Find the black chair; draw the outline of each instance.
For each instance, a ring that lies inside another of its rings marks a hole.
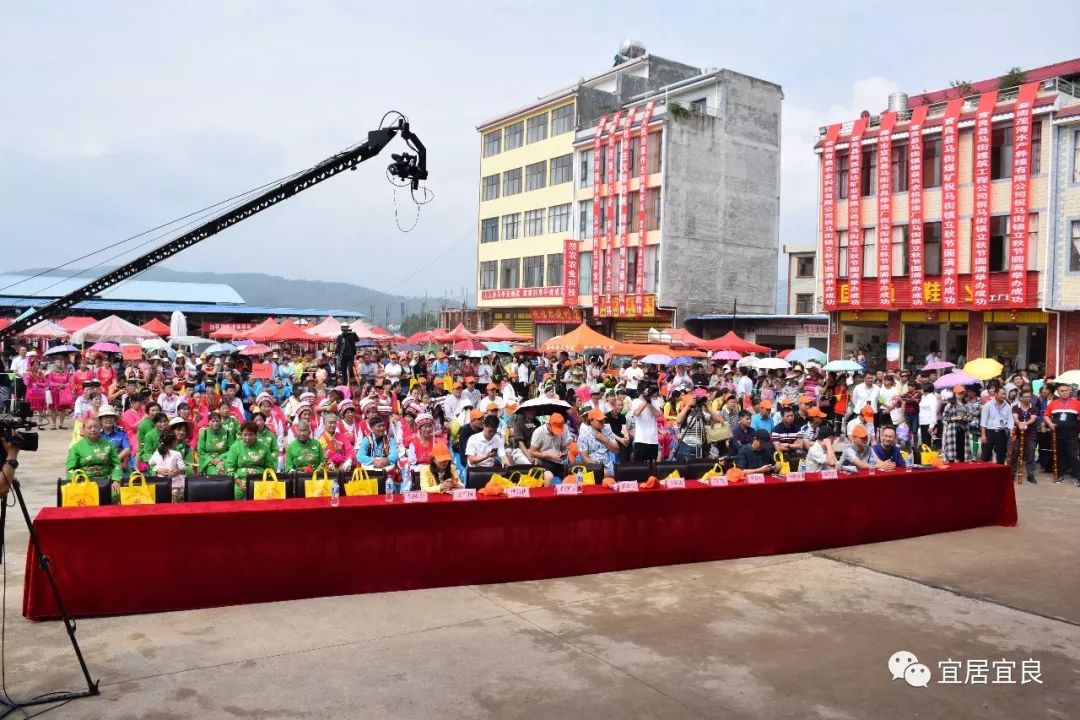
[[[505,474],[502,469],[495,467],[491,468],[483,467],[471,467],[466,469],[466,480],[465,487],[479,490],[485,487],[495,473],[501,473]]]
[[[653,462],[638,462],[616,463],[614,467],[614,479],[616,482],[633,481],[640,483],[647,481],[648,477],[654,474],[653,469]]]
[[[197,475],[186,478],[185,489],[185,502],[226,501],[235,500],[234,487],[234,478],[227,476],[201,476]]]
[[[655,475],[658,479],[664,479],[674,471],[678,471],[679,475],[684,478],[688,478],[688,463],[677,461],[658,461],[654,463]]]
[[[716,461],[694,461],[686,464],[686,470],[683,476],[690,479],[699,479],[707,472],[715,467]]]
[[[286,498],[304,497],[304,481],[311,478],[309,474],[299,479],[296,473],[280,473],[277,477],[278,480],[285,483]],[[248,481],[246,484],[246,500],[254,500],[254,482],[263,480],[261,474],[248,476]],[[299,493],[296,491],[299,486]]]
[[[171,503],[172,499],[171,495],[172,479],[158,476],[149,475],[145,477],[146,484],[154,486],[155,490],[155,504],[167,504]],[[121,487],[129,487],[131,483],[130,476],[121,480]]]
[[[112,505],[112,500],[111,485],[112,481],[111,478],[103,477],[91,477],[91,481],[97,484],[99,489],[99,505]],[[58,478],[57,482],[56,497],[57,507],[62,507],[62,486],[70,482],[70,480],[63,478]]]

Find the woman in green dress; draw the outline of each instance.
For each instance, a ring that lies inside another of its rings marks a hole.
[[[247,485],[251,478],[258,479],[266,469],[275,469],[277,457],[265,444],[258,441],[258,425],[253,422],[246,422],[241,429],[241,438],[231,446],[225,460],[225,472],[236,478],[235,495],[238,500],[246,498]]]
[[[66,464],[67,474],[69,478],[79,469],[91,477],[108,477],[115,481],[121,480],[122,468],[115,444],[101,438],[101,427],[99,418],[87,416],[83,424],[83,436],[69,448]]]
[[[140,471],[145,473],[148,467],[149,459],[157,449],[160,441],[160,435],[168,428],[169,418],[163,413],[159,412],[151,417],[151,427],[139,438],[138,459],[139,460],[138,467]]]
[[[208,425],[200,430],[196,450],[198,471],[200,475],[225,475],[225,459],[232,444],[233,440],[228,431],[223,427],[221,415],[216,410],[208,415]]]

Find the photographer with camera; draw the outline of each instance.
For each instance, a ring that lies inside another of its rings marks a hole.
[[[662,412],[662,408],[658,394],[658,387],[654,382],[646,381],[641,384],[641,395],[632,402],[631,413],[635,420],[635,428],[633,452],[632,457],[633,462],[644,462],[656,460],[658,456],[659,444],[658,425],[657,420]]]
[[[19,465],[18,458],[21,451],[32,452],[38,450],[38,434],[29,430],[36,425],[29,419],[30,411],[29,405],[25,400],[17,404],[17,415],[0,415],[0,500],[6,497],[15,480],[16,471]]]
[[[0,500],[6,498],[9,491],[17,469],[19,464],[18,461],[19,449],[5,433],[0,438]]]
[[[690,394],[684,397],[684,401],[675,421],[677,429],[677,443],[674,453],[675,461],[684,462],[701,459],[704,455],[703,451],[706,444],[706,429],[714,423],[721,424],[725,422],[723,417],[709,406],[709,392],[702,388],[697,388]]]

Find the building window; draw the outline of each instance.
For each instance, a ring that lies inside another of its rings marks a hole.
[[[1070,272],[1080,272],[1080,220],[1072,220],[1070,224]]]
[[[615,147],[615,158],[614,162],[615,178],[617,180],[621,179],[622,172],[621,168],[622,152],[622,142],[617,140]]]
[[[593,291],[592,286],[592,259],[593,253],[589,251],[579,253],[578,295],[591,295]]]
[[[544,209],[525,211],[525,237],[538,236],[544,234]]]
[[[593,205],[591,200],[581,201],[579,208],[579,239],[589,239],[592,235],[592,229]]]
[[[563,183],[572,182],[572,153],[551,159],[550,164],[550,185],[554,186]]]
[[[639,136],[634,135],[630,141],[629,173],[631,178],[637,177],[639,170],[639,154],[640,140]]]
[[[812,293],[808,294],[796,294],[795,310],[796,314],[813,314],[814,310],[814,297]]]
[[[1080,130],[1074,130],[1073,136],[1072,174],[1071,179],[1073,183],[1080,183]]]
[[[506,127],[504,132],[505,138],[505,149],[508,151],[522,146],[524,138],[524,121],[519,121]]]
[[[638,214],[639,191],[628,192],[627,199],[628,217],[629,227],[628,232],[635,233],[639,231]]]
[[[519,287],[520,258],[514,258],[512,259],[504,259],[500,261],[500,289],[515,289]]]
[[[593,183],[593,150],[582,150],[579,157],[579,169],[580,173],[579,186],[583,188],[588,187],[592,187]]]
[[[807,256],[796,256],[796,278],[812,278],[814,275],[815,257],[811,255]]]
[[[554,233],[568,233],[570,228],[571,203],[549,207],[549,232]]]
[[[527,119],[527,143],[533,143],[547,139],[547,126],[548,116],[546,112],[544,113]]]
[[[892,251],[892,276],[907,276],[909,272],[909,229],[907,225],[893,226]]]
[[[928,276],[941,274],[941,222],[929,222],[924,224],[924,275]]]
[[[862,274],[863,277],[877,277],[877,250],[876,246],[877,232],[877,228],[865,228],[862,232],[863,241]]]
[[[602,184],[607,182],[607,165],[606,161],[607,155],[607,147],[605,143],[600,149],[600,183]]]
[[[481,243],[487,243],[499,241],[498,224],[498,218],[487,218],[481,220]]]
[[[991,154],[991,180],[1003,179],[1012,177],[1013,147],[1013,127],[1009,125],[993,129],[992,133]],[[1029,152],[1030,164],[1030,175],[1036,175],[1040,173],[1041,137],[1041,122],[1033,122],[1031,129],[1031,140]]]
[[[627,266],[627,293],[634,293],[638,292],[636,285],[637,268],[638,260],[638,247],[630,247],[627,252],[628,263]]]
[[[835,188],[839,199],[848,199],[849,171],[848,154],[844,154],[837,154],[835,161]]]
[[[1039,175],[1041,172],[1041,135],[1042,121],[1033,121],[1031,130],[1030,159],[1030,176]]]
[[[646,201],[647,229],[649,231],[657,230],[660,228],[662,207],[661,198],[661,188],[647,188],[648,197]]]
[[[891,183],[893,192],[906,192],[908,188],[909,173],[908,169],[909,165],[909,149],[907,145],[892,146],[891,159]]]
[[[658,288],[658,282],[660,267],[659,245],[647,245],[645,253],[645,293],[656,293]]]
[[[528,288],[539,287],[543,286],[544,255],[523,257],[523,278],[522,287]]]
[[[571,131],[574,127],[575,104],[572,103],[555,109],[551,112],[552,131],[552,136]]]
[[[848,276],[848,232],[845,230],[836,231],[838,247],[838,277],[845,278]]]
[[[872,196],[876,194],[877,178],[877,152],[875,147],[871,149],[866,149],[862,150],[860,183],[862,196]]]
[[[941,167],[942,154],[941,153],[941,139],[923,139],[923,188],[936,188],[941,186],[941,180],[942,176]]]
[[[497,261],[485,261],[480,263],[480,282],[481,290],[491,290],[497,288],[498,272]]]
[[[661,131],[657,131],[649,134],[648,139],[648,159],[647,172],[651,174],[660,173],[662,162],[662,148],[663,136]]]
[[[501,130],[496,130],[484,134],[483,139],[483,157],[489,157],[500,153],[501,147]]]
[[[520,193],[522,192],[522,168],[517,168],[503,172],[503,195],[508,196]]]
[[[702,97],[691,101],[689,105],[691,112],[697,112],[695,113],[705,114],[706,110],[707,98]]]
[[[546,286],[563,286],[563,254],[561,253],[547,255],[546,260]]]
[[[989,260],[989,272],[1002,272],[1007,271],[1009,238],[1009,216],[1005,215],[991,216],[989,226],[989,241],[990,245]]]
[[[482,181],[482,200],[487,201],[497,199],[499,196],[500,179],[498,173],[484,177]]]
[[[518,239],[520,236],[520,212],[502,216],[503,240],[509,240]]]
[[[526,166],[526,190],[530,191],[544,188],[546,185],[546,175],[547,163],[544,161],[532,164]]]

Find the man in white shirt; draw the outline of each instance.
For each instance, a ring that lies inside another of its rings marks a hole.
[[[10,370],[20,379],[26,375],[30,367],[30,359],[27,354],[27,347],[21,345],[18,349],[18,353],[11,361]]]
[[[454,381],[451,393],[442,399],[444,416],[448,420],[459,414],[465,401],[463,394],[463,384],[459,381]]]
[[[477,381],[475,377],[470,376],[465,378],[465,388],[463,391],[462,396],[470,401],[474,407],[480,406],[479,405],[482,395],[480,390],[476,386]]]
[[[635,422],[635,430],[632,460],[636,462],[645,462],[657,459],[659,442],[658,434],[657,419],[662,411],[659,398],[657,397],[653,386],[648,386],[641,397],[634,400],[630,410]]]
[[[849,406],[849,414],[856,414],[861,412],[863,408],[869,406],[873,414],[877,412],[880,389],[874,383],[875,377],[872,373],[867,373],[863,382],[853,386],[851,393],[851,402]]]
[[[481,361],[477,369],[478,384],[485,387],[492,382],[493,371],[493,367],[486,356]]]
[[[623,369],[620,374],[625,386],[627,395],[632,398],[636,398],[638,395],[639,385],[644,377],[644,371],[640,366],[640,362],[637,358],[631,359],[631,365]]]
[[[693,381],[687,373],[685,366],[679,365],[676,369],[676,374],[669,382],[669,392],[675,390],[679,390],[684,392],[693,389]]]
[[[472,434],[467,441],[466,448],[468,467],[494,467],[497,461],[502,465],[512,464],[512,459],[506,449],[501,436],[498,432],[499,420],[494,416],[486,416],[484,420],[483,431]]]
[[[742,402],[743,398],[752,396],[754,384],[752,379],[749,374],[750,370],[747,368],[741,368],[739,376],[735,383],[735,389],[738,399]]]
[[[517,392],[522,397],[528,397],[528,388],[530,381],[530,364],[527,359],[523,358],[518,363],[516,369],[516,378],[518,385]]]

